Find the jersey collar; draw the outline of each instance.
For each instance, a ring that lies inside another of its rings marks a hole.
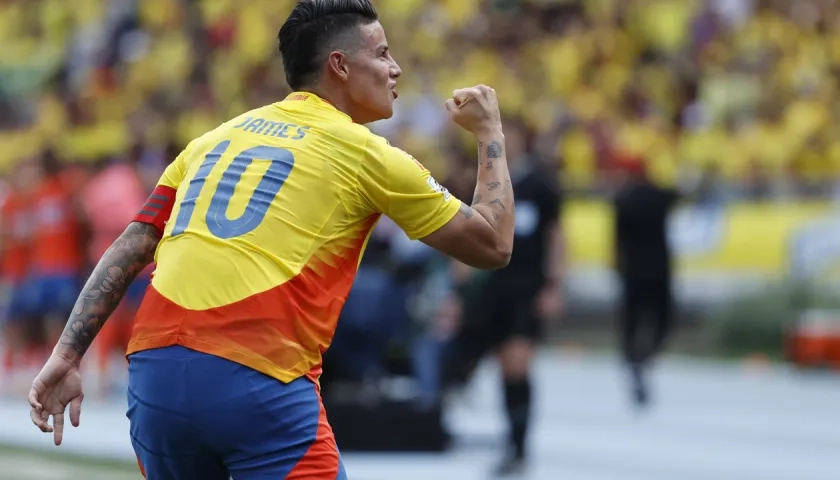
[[[284,100],[284,102],[310,102],[315,105],[335,111],[347,119],[352,122],[351,117],[345,113],[337,109],[336,107],[326,100],[311,92],[301,91],[296,91],[289,94]]]

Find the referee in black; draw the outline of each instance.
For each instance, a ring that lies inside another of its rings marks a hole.
[[[516,205],[516,215],[514,247],[510,263],[506,268],[492,272],[484,281],[476,301],[466,304],[462,330],[460,337],[467,349],[474,349],[476,340],[481,339],[484,351],[495,350],[501,366],[505,407],[509,425],[508,451],[495,471],[498,476],[517,475],[525,470],[527,456],[526,441],[532,408],[532,386],[531,371],[535,344],[541,335],[544,321],[559,317],[562,304],[560,277],[563,246],[559,222],[561,196],[559,192],[556,170],[531,153],[529,146],[532,142],[527,128],[519,121],[505,127],[506,144]]]
[[[630,374],[632,400],[637,407],[649,406],[650,396],[646,375],[654,358],[663,350],[667,338],[672,329],[674,313],[674,303],[672,289],[672,255],[667,236],[667,224],[670,213],[680,196],[676,190],[662,188],[654,184],[648,176],[643,158],[625,158],[620,162],[622,181],[614,201],[615,219],[615,252],[617,272],[622,288],[623,297],[619,319],[619,335],[623,357]]]

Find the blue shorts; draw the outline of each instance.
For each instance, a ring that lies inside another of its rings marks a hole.
[[[129,358],[128,412],[131,440],[141,469],[148,480],[228,480],[231,476],[237,480],[347,480],[346,474],[316,385],[305,377],[286,384],[237,363],[177,346],[134,353]]]
[[[35,274],[26,280],[20,287],[21,295],[19,309],[21,314],[27,317],[54,318],[64,323],[72,311],[80,291],[79,281],[75,274]]]

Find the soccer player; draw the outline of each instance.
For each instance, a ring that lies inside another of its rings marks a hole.
[[[42,322],[48,343],[55,342],[61,335],[65,319],[72,310],[80,282],[80,272],[84,261],[81,241],[82,225],[74,193],[67,180],[65,167],[52,151],[45,151],[40,158],[43,177],[32,204],[31,281],[27,282],[27,312]]]
[[[104,255],[85,286],[55,351],[35,380],[29,396],[32,422],[61,444],[67,404],[72,425],[78,425],[83,396],[78,363],[135,276],[154,260],[155,275],[138,313],[128,351],[130,437],[147,479],[255,480],[259,479],[330,480],[347,478],[320,399],[318,384],[322,353],[327,349],[370,231],[383,213],[393,219],[408,235],[477,268],[497,268],[506,265],[512,252],[514,206],[495,91],[485,86],[457,90],[445,105],[455,123],[475,134],[479,149],[478,192],[485,202],[468,206],[449,195],[416,160],[374,135],[362,125],[391,116],[400,69],[391,55],[375,9],[369,0],[306,0],[298,2],[278,34],[288,84],[295,90],[283,101],[248,112],[191,142],[166,171],[138,216]]]
[[[9,302],[3,316],[4,328],[3,382],[12,378],[15,368],[21,366],[19,362],[23,359],[28,361],[32,357],[34,348],[30,326],[26,322],[32,318],[27,314],[26,297],[28,293],[26,282],[29,272],[31,253],[31,207],[36,189],[40,182],[40,169],[34,162],[26,161],[16,166],[8,192],[0,208],[0,280]],[[24,352],[28,354],[21,358]]]

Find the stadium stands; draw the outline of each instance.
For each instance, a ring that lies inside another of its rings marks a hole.
[[[643,157],[658,180],[672,182],[679,171],[708,171],[744,193],[824,194],[840,166],[840,136],[835,127],[840,105],[834,74],[840,66],[840,18],[837,2],[752,0],[661,1],[619,0],[440,0],[379,0],[378,4],[396,56],[406,71],[397,119],[380,128],[397,143],[410,149],[441,177],[445,174],[452,145],[440,99],[458,85],[486,82],[498,88],[506,114],[525,118],[545,152],[563,159],[565,184],[582,191],[602,190],[617,157]],[[137,141],[162,148],[170,142],[178,146],[224,119],[249,107],[282,98],[285,90],[281,66],[274,52],[274,34],[292,0],[249,1],[244,7],[231,0],[149,0],[139,3],[116,1],[13,0],[0,3],[0,107],[4,112],[0,137],[8,147],[0,155],[3,169],[51,144],[66,161],[86,162],[121,154]]]

